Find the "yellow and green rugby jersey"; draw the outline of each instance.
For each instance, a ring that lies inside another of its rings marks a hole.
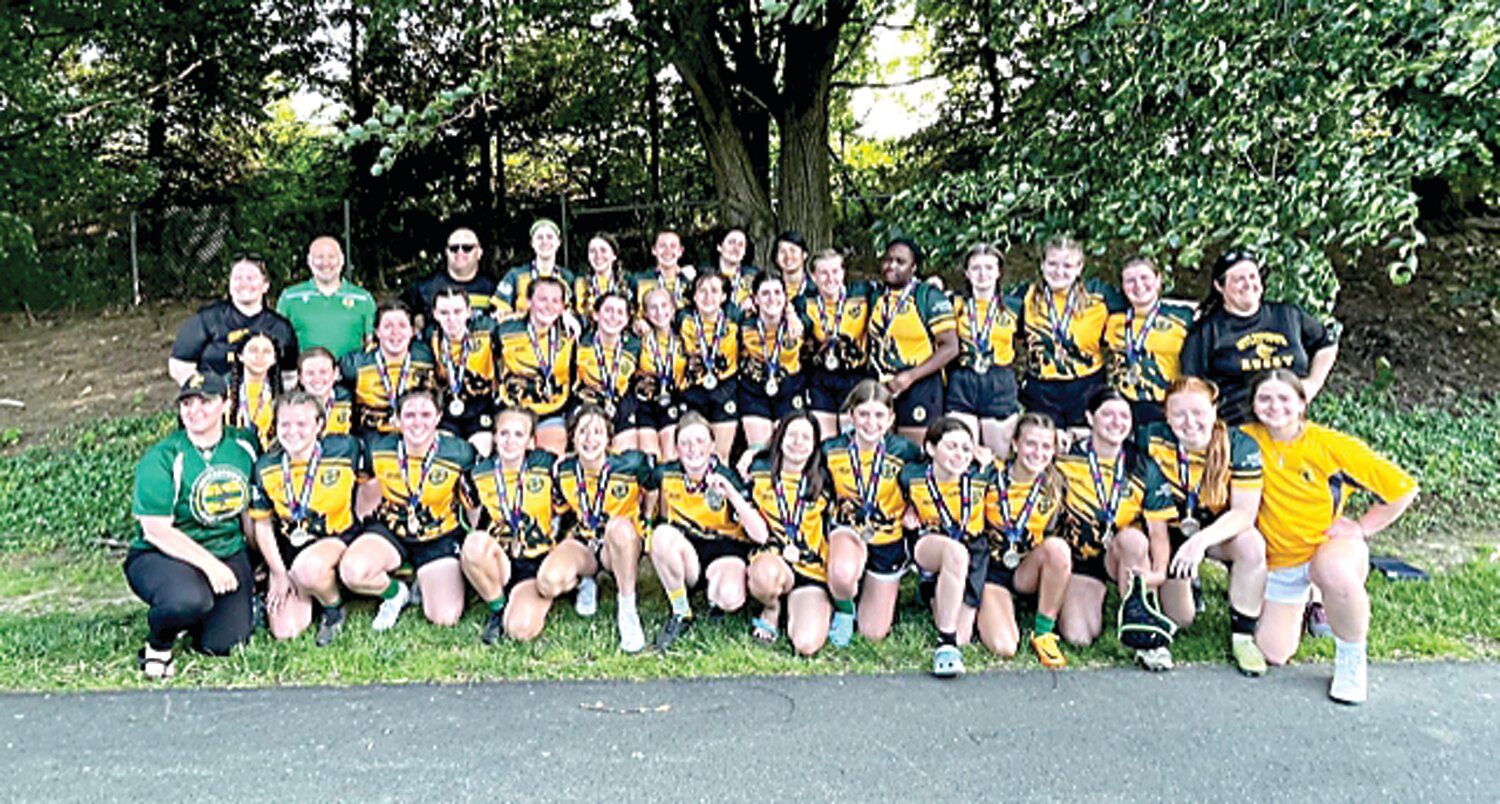
[[[608,377],[609,400],[616,403],[630,391],[631,385],[642,361],[641,344],[633,335],[621,334],[615,346],[606,346],[598,342],[596,333],[585,333],[577,345],[575,391],[580,399],[603,402],[605,398],[606,382]]]
[[[1110,313],[1106,326],[1106,341],[1109,352],[1109,373],[1111,385],[1132,401],[1163,401],[1169,384],[1180,376],[1180,354],[1193,318],[1193,310],[1185,305],[1162,303],[1151,313],[1140,315],[1130,310]]]
[[[498,393],[502,405],[525,408],[544,418],[562,413],[571,396],[571,384],[576,344],[573,338],[567,335],[559,322],[546,331],[533,333],[526,317],[517,316],[498,323],[493,332],[497,375],[500,379]],[[550,361],[550,384],[543,375],[543,365]]]
[[[262,381],[252,381],[233,387],[226,401],[224,418],[227,426],[249,431],[255,434],[259,449],[262,453],[271,448],[275,440],[275,419],[273,394],[269,383]]]
[[[935,350],[936,336],[956,329],[952,306],[943,292],[931,284],[914,279],[902,290],[882,287],[872,301],[872,311],[869,319],[868,334],[872,363],[882,374],[892,374],[917,366],[929,358]]]
[[[907,464],[900,472],[899,482],[908,505],[916,510],[923,532],[933,532],[948,535],[946,523],[951,519],[962,528],[962,541],[969,542],[982,536],[986,527],[986,500],[992,480],[990,471],[976,463],[962,476],[944,482],[933,480],[939,493],[935,499],[927,481],[930,463]],[[964,507],[965,477],[967,481],[969,503],[967,513]],[[949,515],[945,518],[938,508],[940,504]]]
[[[556,495],[555,508],[562,512],[562,526],[559,531],[567,537],[592,542],[603,538],[605,527],[612,518],[624,518],[634,526],[638,534],[645,534],[644,496],[652,480],[654,464],[650,456],[637,449],[606,455],[607,481],[603,490],[602,507],[595,502],[600,499],[599,471],[582,470],[584,494],[580,495],[579,474],[579,458],[575,455],[567,456],[555,465],[553,487]]]
[[[444,400],[454,398],[456,384],[458,397],[480,410],[496,395],[495,363],[493,351],[493,322],[481,316],[471,319],[466,337],[457,341],[450,340],[439,328],[434,328],[429,338],[429,347],[435,357],[436,369],[436,382],[442,391]],[[461,374],[461,382],[455,383],[455,374]]]
[[[606,278],[595,274],[579,275],[574,278],[572,289],[573,309],[580,318],[587,320],[591,319],[595,311],[598,299],[607,292],[614,291],[625,297],[630,312],[634,314],[633,293],[628,281],[612,272]]]
[[[1068,518],[1067,537],[1076,560],[1086,560],[1101,556],[1104,551],[1104,528],[1101,522],[1101,511],[1104,506],[1094,484],[1088,458],[1088,438],[1073,445],[1067,454],[1058,457],[1056,464],[1065,481],[1064,507]],[[1134,469],[1128,469],[1118,505],[1110,522],[1115,531],[1133,525],[1144,516],[1145,520],[1169,522],[1177,515],[1165,480],[1157,470],[1155,464],[1126,445],[1126,450],[1134,454],[1124,462]],[[1115,460],[1099,460],[1099,470],[1106,497],[1115,489]]]
[[[777,375],[779,379],[787,376],[800,374],[803,370],[802,357],[807,322],[803,321],[804,335],[793,338],[788,332],[787,322],[784,318],[774,333],[767,329],[764,342],[758,325],[759,317],[755,315],[745,316],[739,327],[740,339],[740,361],[744,368],[742,374],[755,382],[762,382],[767,378],[766,365],[769,344],[774,340],[780,344],[777,359]],[[794,314],[788,307],[788,313]]]
[[[393,402],[406,392],[419,389],[436,391],[434,359],[430,348],[419,340],[413,340],[405,360],[385,360],[384,379],[380,369],[382,358],[377,343],[340,359],[340,383],[351,390],[354,407],[354,430],[364,434],[374,433],[391,434],[398,430],[393,414]]]
[[[689,356],[708,353],[713,362],[713,371],[720,380],[732,379],[738,371],[740,334],[742,328],[738,322],[738,312],[731,310],[713,311],[712,318],[699,316],[694,308],[679,312],[676,324],[684,352]],[[722,331],[718,339],[717,349],[712,348],[715,335],[720,325],[722,321]]]
[[[1016,289],[1015,294],[1022,298],[1022,328],[1029,374],[1043,380],[1070,380],[1091,376],[1103,369],[1105,362],[1105,326],[1110,313],[1125,310],[1128,305],[1118,290],[1098,280],[1090,279],[1083,282],[1081,293],[1074,293],[1072,288],[1054,292],[1042,281],[1026,283]]]
[[[779,483],[788,518],[795,518],[799,507],[798,495],[802,474],[781,473],[774,481],[770,458],[762,454],[753,461],[750,468],[750,479],[753,502],[767,523],[769,531],[768,548],[786,558],[788,544],[796,551],[796,561],[789,562],[796,573],[826,583],[828,551],[827,536],[831,511],[831,480],[824,476],[822,492],[813,499],[802,501],[800,525],[796,533],[789,537],[778,499],[775,484]]]
[[[407,454],[404,473],[401,458],[401,435],[377,435],[369,440],[361,477],[377,479],[383,497],[371,517],[399,537],[420,541],[430,541],[462,527],[462,509],[472,504],[472,492],[468,485],[467,475],[474,466],[475,456],[473,448],[466,442],[439,432],[432,446],[430,455]],[[412,512],[417,516],[418,526],[414,531],[411,525]],[[410,499],[415,489],[421,491],[416,501]],[[422,475],[424,462],[429,466],[425,480]]]
[[[864,366],[868,360],[868,329],[871,310],[871,301],[876,289],[868,282],[858,281],[849,285],[843,301],[842,313],[838,301],[830,302],[815,292],[809,296],[799,296],[792,301],[808,326],[807,341],[811,352],[823,353],[831,337],[837,335],[846,347],[839,351],[840,371]]]
[[[1020,322],[1020,301],[1013,297],[997,297],[981,301],[960,296],[953,298],[953,310],[960,346],[959,365],[973,369],[975,358],[979,355],[977,335],[989,325],[987,342],[983,344],[982,353],[990,366],[1010,366],[1016,361],[1015,343]]]
[[[753,280],[759,269],[751,265],[741,265],[737,272],[725,271],[722,265],[716,263],[702,270],[717,270],[724,279],[728,289],[726,304],[732,305],[738,308],[743,306],[753,295]]]
[[[177,430],[149,449],[137,464],[132,502],[132,516],[170,517],[172,526],[219,558],[226,558],[246,548],[239,515],[249,507],[253,494],[253,469],[257,454],[254,435],[246,431],[226,428],[217,446],[206,456],[191,443],[185,431]],[[157,549],[145,539],[138,521],[130,548],[134,551],[153,551]]]
[[[493,316],[498,319],[510,313],[525,313],[529,308],[529,301],[527,295],[531,284],[538,276],[552,276],[562,282],[565,307],[571,307],[575,278],[572,272],[561,266],[555,266],[551,272],[542,273],[533,263],[529,262],[524,265],[510,269],[501,279],[497,285],[493,305]]]
[[[1010,481],[1001,465],[991,467],[992,483],[985,500],[986,522],[992,560],[1001,561],[1008,547],[1004,532],[1007,527],[1018,528],[1024,535],[1022,550],[1034,549],[1058,528],[1062,511],[1062,500],[1056,499],[1044,489],[1037,492],[1030,511],[1026,511],[1027,502],[1039,480],[1045,483],[1044,478],[1022,481]],[[1025,522],[1018,520],[1025,513]],[[1006,508],[1001,511],[1002,498]]]
[[[489,532],[510,555],[528,558],[538,558],[548,553],[555,544],[557,504],[553,473],[555,456],[545,450],[533,449],[527,451],[519,468],[502,470],[497,478],[497,459],[484,459],[472,469],[471,476],[476,495],[482,507]],[[503,492],[496,482],[502,479],[504,484]]]
[[[660,519],[680,529],[687,535],[704,540],[725,539],[747,541],[741,524],[736,520],[734,511],[728,500],[715,499],[712,505],[706,497],[704,483],[690,483],[680,461],[673,461],[657,466],[652,475],[650,489],[659,491]],[[714,460],[711,469],[729,480],[744,496],[749,497],[749,492],[743,481],[733,469]]]
[[[1184,486],[1177,454],[1178,440],[1167,424],[1159,422],[1146,426],[1138,434],[1138,441],[1165,480],[1178,513],[1174,513],[1174,521],[1183,513],[1189,487],[1195,490],[1200,489],[1206,462],[1206,451],[1185,450],[1188,470],[1188,486]],[[1258,491],[1263,488],[1263,472],[1260,450],[1256,442],[1237,427],[1228,427],[1230,450],[1229,487],[1231,492],[1235,490]],[[1207,515],[1204,525],[1228,509],[1228,494],[1224,505],[1211,509],[1203,502],[1200,494],[1197,505],[1200,521]]]
[[[1259,445],[1264,467],[1264,487],[1256,525],[1267,542],[1267,564],[1270,569],[1293,567],[1311,560],[1318,547],[1328,540],[1325,530],[1343,514],[1350,492],[1366,489],[1383,502],[1394,501],[1419,489],[1415,479],[1359,439],[1317,424],[1307,423],[1298,438],[1285,442],[1273,440],[1263,425],[1257,423],[1244,426],[1244,431]]]
[[[284,451],[278,447],[260,458],[255,465],[255,485],[250,512],[252,519],[259,521],[270,520],[276,533],[298,548],[319,538],[346,534],[358,524],[354,509],[358,473],[363,459],[361,442],[348,436],[332,436],[319,439],[312,488],[306,488],[310,460],[285,460],[290,469],[290,485],[285,476]],[[293,521],[291,511],[293,501],[302,501],[306,494],[306,514],[301,523],[310,537],[301,543],[291,537],[298,523]]]
[[[898,435],[888,434],[884,437],[881,450],[856,450],[854,434],[844,434],[824,442],[821,447],[835,497],[836,512],[833,516],[838,524],[858,527],[867,521],[861,509],[863,504],[859,491],[861,483],[868,484],[871,480],[878,454],[880,461],[879,478],[873,493],[874,508],[868,520],[874,525],[874,537],[871,543],[877,545],[899,542],[903,537],[901,521],[906,505],[899,478],[902,469],[905,465],[923,460],[922,451],[908,440]],[[858,451],[858,480],[855,475],[855,451]]]
[[[675,277],[667,278],[658,273],[657,269],[649,269],[633,275],[629,281],[635,303],[635,313],[637,317],[646,318],[646,297],[651,291],[660,286],[671,292],[675,301],[676,309],[680,311],[690,306],[692,293],[690,279],[680,267]]]
[[[673,389],[685,388],[687,359],[680,337],[673,331],[659,333],[653,329],[641,344],[639,374],[656,382],[659,374],[664,373],[665,365],[670,360],[670,384]]]
[[[353,410],[351,393],[347,388],[340,386],[335,386],[331,397],[324,404],[324,425],[321,436],[329,436],[350,435],[352,428]]]

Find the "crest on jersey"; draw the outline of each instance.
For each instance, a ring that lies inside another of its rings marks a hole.
[[[190,508],[195,519],[202,524],[211,525],[232,519],[245,510],[248,504],[250,488],[247,478],[234,468],[221,466],[209,466],[194,482],[189,495]]]

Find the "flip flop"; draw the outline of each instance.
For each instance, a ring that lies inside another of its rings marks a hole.
[[[142,672],[145,678],[150,681],[166,681],[171,679],[175,673],[173,665],[174,656],[169,656],[165,659],[154,657],[146,657],[144,647],[138,652],[137,661],[138,667]]]
[[[773,645],[777,640],[779,636],[779,631],[776,626],[760,617],[757,617],[751,620],[751,637],[766,645]]]

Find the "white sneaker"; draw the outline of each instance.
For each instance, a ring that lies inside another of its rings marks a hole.
[[[584,617],[591,617],[596,614],[598,602],[598,588],[596,580],[592,577],[583,577],[580,581],[576,591],[575,604],[575,610],[578,615]]]
[[[621,608],[617,614],[617,620],[620,636],[620,648],[623,653],[632,654],[640,652],[645,646],[646,640],[638,613],[634,608],[627,609]]]
[[[398,581],[398,590],[396,596],[390,599],[382,601],[372,622],[372,630],[382,632],[395,626],[402,610],[411,600],[412,595],[407,584]]]
[[[1368,697],[1367,682],[1367,652],[1361,648],[1340,646],[1336,651],[1334,674],[1329,691],[1330,698],[1339,703],[1354,705],[1366,702]]]
[[[1139,663],[1146,669],[1153,672],[1167,671],[1174,668],[1174,662],[1169,648],[1164,646],[1158,648],[1146,650],[1136,650],[1136,657]]]

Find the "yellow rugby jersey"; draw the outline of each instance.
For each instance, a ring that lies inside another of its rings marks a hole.
[[[549,276],[561,280],[565,307],[572,307],[571,300],[575,283],[575,276],[563,266],[555,266],[551,272],[542,273],[533,263],[529,262],[524,265],[513,268],[504,275],[497,285],[493,305],[495,318],[499,318],[509,313],[523,313],[529,311],[528,289],[538,276]]]
[[[834,517],[838,524],[852,526],[857,529],[867,521],[874,525],[873,545],[881,545],[899,542],[903,537],[901,521],[906,505],[899,478],[903,466],[923,460],[923,455],[919,448],[903,437],[892,434],[885,435],[881,450],[856,449],[854,434],[842,434],[821,445],[834,492],[836,511]],[[868,491],[878,454],[880,458],[879,477],[873,492],[873,508],[866,517],[859,491],[862,483]],[[855,455],[857,451],[859,478],[855,476]]]
[[[674,332],[659,333],[653,329],[641,345],[639,371],[641,376],[657,383],[661,374],[668,373],[671,387],[677,389],[685,388],[687,359],[680,337]]]
[[[1319,546],[1328,540],[1325,530],[1342,515],[1351,491],[1368,490],[1383,502],[1392,502],[1419,489],[1415,479],[1359,439],[1309,421],[1300,436],[1288,442],[1275,441],[1260,423],[1245,425],[1244,430],[1260,447],[1264,468],[1264,488],[1256,524],[1267,542],[1267,563],[1270,570],[1291,567],[1310,561]]]
[[[520,316],[500,322],[493,331],[496,371],[499,381],[498,396],[504,406],[523,407],[542,417],[561,415],[571,396],[571,381],[576,345],[574,339],[567,335],[560,323],[555,323],[546,331],[533,333],[526,318]],[[544,377],[541,366],[550,360],[550,371]]]
[[[712,320],[701,318],[695,310],[684,310],[678,314],[677,325],[684,352],[689,356],[708,354],[712,362],[714,374],[721,380],[732,378],[738,372],[740,335],[742,329],[737,320],[737,314],[729,310],[716,311]],[[722,331],[718,338],[717,349],[713,348],[715,333],[719,331],[722,324]]]
[[[606,401],[605,391],[608,390],[608,401],[614,405],[629,392],[633,380],[641,364],[641,345],[634,336],[621,334],[613,348],[599,343],[597,334],[585,334],[577,345],[575,391],[580,399],[592,401],[602,404]]]
[[[1104,551],[1101,511],[1104,506],[1094,484],[1088,458],[1089,441],[1085,439],[1074,446],[1068,453],[1057,458],[1056,464],[1065,481],[1064,509],[1068,518],[1067,539],[1072,547],[1075,560],[1088,560],[1102,555]],[[1110,523],[1115,531],[1133,525],[1143,517],[1149,521],[1170,522],[1177,514],[1165,481],[1153,462],[1138,454],[1134,458],[1134,469],[1128,473],[1115,514]],[[1106,496],[1113,493],[1115,486],[1115,460],[1099,460],[1099,469]]]
[[[955,330],[956,325],[951,304],[939,288],[913,278],[906,287],[900,290],[882,287],[873,299],[868,331],[872,364],[883,374],[894,374],[921,364],[934,353],[936,335]]]
[[[970,542],[982,536],[986,525],[986,499],[991,481],[988,471],[975,464],[962,476],[945,482],[934,480],[939,495],[935,499],[927,481],[930,463],[918,463],[904,466],[899,476],[900,485],[909,506],[916,510],[923,531],[948,535],[947,524],[950,518],[962,528],[964,542]],[[964,505],[964,477],[968,480],[968,511]],[[940,504],[948,513],[947,518],[938,510]]]
[[[497,478],[498,461],[494,458],[483,460],[473,468],[470,477],[489,532],[512,557],[537,558],[548,553],[555,544],[557,504],[553,473],[555,457],[545,450],[533,449],[527,451],[518,469],[501,469]],[[502,479],[503,491],[496,481]]]
[[[1045,482],[1043,477],[1027,481],[1011,481],[1003,467],[991,467],[992,480],[985,502],[985,513],[991,558],[1001,562],[1008,545],[1004,532],[1007,527],[1016,528],[1023,534],[1021,550],[1030,550],[1040,545],[1043,539],[1057,528],[1063,500],[1055,499],[1044,490],[1037,491],[1030,510],[1026,510],[1027,502],[1039,480]]]
[[[603,278],[593,273],[574,277],[572,289],[573,309],[583,319],[591,319],[595,311],[598,299],[606,293],[613,291],[623,295],[627,301],[627,308],[633,308],[633,294],[627,282],[612,271],[608,276]]]
[[[370,517],[399,537],[421,541],[430,541],[461,528],[463,508],[472,504],[472,494],[465,476],[474,466],[475,453],[467,442],[439,432],[427,455],[407,454],[404,470],[401,462],[402,440],[400,435],[377,435],[370,440],[360,475],[378,480],[383,499]],[[421,491],[414,505],[410,500],[414,490]],[[418,527],[413,530],[411,519],[414,512]],[[425,481],[423,477],[424,463],[428,467]]]
[[[605,527],[612,518],[628,519],[640,534],[645,534],[644,491],[649,487],[654,466],[650,456],[637,449],[606,455],[605,467],[608,474],[601,494],[600,471],[582,470],[584,494],[580,494],[580,461],[576,455],[567,456],[555,465],[553,486],[556,496],[555,507],[563,512],[563,523],[560,529],[567,537],[591,542],[603,538]]]
[[[1106,326],[1106,342],[1109,352],[1109,373],[1111,385],[1132,401],[1164,401],[1169,384],[1181,375],[1180,354],[1193,318],[1193,310],[1184,305],[1162,303],[1153,312],[1141,317],[1131,310],[1110,313]]]
[[[275,440],[275,421],[273,392],[269,384],[265,382],[247,382],[232,388],[225,409],[224,419],[227,426],[252,432],[256,435],[258,447],[263,451],[268,450]]]
[[[840,307],[839,301],[829,302],[816,293],[796,298],[794,304],[808,326],[806,338],[811,352],[822,355],[828,350],[830,339],[836,336],[838,340],[839,371],[863,367],[868,361],[868,329],[874,287],[863,281],[850,284]]]
[[[347,388],[335,386],[331,397],[324,402],[324,426],[321,435],[326,436],[347,435],[351,434],[353,414],[351,395]]]
[[[770,342],[779,343],[776,365],[778,379],[801,373],[803,368],[801,354],[804,341],[804,336],[792,337],[789,333],[785,317],[775,332],[766,331],[764,342],[758,325],[759,317],[753,315],[745,318],[739,327],[740,339],[740,359],[743,365],[742,375],[754,382],[764,382],[767,376],[766,368]],[[789,307],[788,314],[796,314]],[[803,321],[805,335],[807,323]]]
[[[1071,289],[1053,292],[1043,281],[1030,282],[1018,289],[1022,299],[1022,330],[1030,374],[1044,380],[1069,380],[1092,376],[1105,367],[1104,332],[1108,317],[1113,312],[1126,310],[1125,300],[1118,290],[1094,278],[1083,282],[1081,299],[1075,299],[1069,308]]]
[[[311,488],[307,488],[307,476],[312,460],[289,460],[279,447],[261,457],[256,463],[250,515],[255,521],[271,520],[276,533],[297,549],[322,537],[346,534],[358,524],[354,508],[355,495],[362,454],[360,441],[347,436],[332,436],[319,439]],[[292,516],[292,502],[304,503],[307,509],[301,523],[309,535],[308,540],[300,542],[292,536],[297,527]],[[286,479],[285,469],[290,466],[290,485]]]
[[[675,277],[668,279],[653,269],[635,274],[630,281],[633,291],[637,317],[645,318],[646,312],[646,297],[651,291],[660,286],[665,288],[672,293],[678,311],[685,309],[691,304],[691,281],[680,268]]]
[[[728,290],[726,303],[738,307],[743,306],[753,295],[752,289],[753,279],[760,269],[750,265],[741,265],[737,273],[725,271],[722,265],[715,264],[714,268],[724,279]]]
[[[767,524],[770,533],[768,547],[785,558],[788,544],[796,551],[796,561],[789,562],[796,573],[826,583],[828,551],[827,534],[831,484],[825,476],[823,492],[813,499],[799,502],[798,493],[803,474],[783,474],[773,481],[770,457],[760,456],[753,461],[750,470],[752,499]],[[800,528],[789,538],[775,486],[779,482],[788,518],[795,518],[799,508],[801,512]]]
[[[435,329],[430,338],[429,348],[436,357],[436,382],[443,392],[443,399],[453,399],[455,395],[480,408],[495,396],[496,388],[492,332],[493,324],[483,319],[477,318],[472,321],[466,337],[458,341],[452,341],[439,329]],[[461,381],[455,383],[455,375],[461,373]]]
[[[960,345],[959,366],[973,368],[975,359],[982,353],[991,367],[1011,366],[1016,360],[1015,342],[1020,322],[1020,304],[1013,298],[1003,298],[998,295],[991,299],[982,301],[960,296],[953,299],[953,311]],[[988,337],[982,345],[976,341],[978,334],[984,330],[988,321]]]
[[[1206,451],[1186,450],[1188,478],[1184,485],[1177,452],[1178,440],[1167,424],[1158,422],[1141,429],[1138,440],[1164,479],[1176,509],[1173,520],[1180,520],[1185,513],[1185,505],[1189,487],[1196,491],[1200,489],[1206,462]],[[1253,439],[1236,427],[1229,427],[1230,453],[1229,490],[1261,490],[1263,486],[1263,473],[1260,449]],[[1197,504],[1199,520],[1205,525],[1228,509],[1228,495],[1224,505],[1214,509],[1203,503],[1200,494]]]
[[[418,340],[413,340],[405,360],[385,361],[377,343],[351,353],[340,360],[340,383],[351,391],[354,408],[354,429],[360,432],[390,434],[397,432],[398,428],[393,416],[393,402],[406,392],[419,389],[436,391],[434,359],[430,347]],[[385,366],[384,377],[381,371],[382,362]]]
[[[731,505],[727,500],[715,500],[716,505],[709,505],[703,484],[690,484],[680,461],[672,461],[658,466],[653,473],[650,488],[659,491],[661,519],[677,527],[690,536],[704,540],[728,539],[740,541],[748,541]],[[727,478],[748,500],[749,492],[742,480],[734,470],[714,460],[710,469]]]

